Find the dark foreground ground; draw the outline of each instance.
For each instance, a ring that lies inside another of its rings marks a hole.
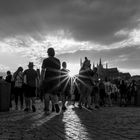
[[[41,101],[37,101],[37,112],[33,113],[33,112],[26,113],[22,111],[16,111],[12,110],[9,112],[0,112],[0,140],[95,140],[119,140],[132,139],[130,140],[136,139],[140,140],[140,108],[136,107],[106,107],[96,110],[91,111],[84,109],[81,110],[76,107],[75,108],[71,105],[69,106],[67,111],[59,114],[53,113],[48,116],[43,112],[42,103],[39,102]]]

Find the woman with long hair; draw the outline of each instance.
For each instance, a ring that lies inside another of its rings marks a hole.
[[[23,68],[22,67],[18,67],[17,71],[13,74],[14,88],[15,101],[15,105],[16,105],[15,109],[18,110],[18,101],[20,97],[20,108],[22,111],[23,107]]]

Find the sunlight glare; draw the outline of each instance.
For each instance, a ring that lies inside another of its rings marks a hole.
[[[72,77],[78,74],[79,73],[80,65],[78,64],[69,63],[68,62],[67,67],[70,71],[69,74],[70,77]]]
[[[66,111],[63,115],[62,121],[64,125],[65,139],[68,140],[70,139],[68,138],[73,139],[77,139],[77,140],[85,138],[86,140],[86,137],[90,136],[89,135],[88,131],[85,125],[85,123],[83,123],[83,121],[82,117],[77,114],[79,114],[78,110],[76,111],[73,110],[71,105],[70,107],[69,105],[69,111]],[[70,117],[67,117],[68,116]],[[70,127],[71,126],[73,127]]]
[[[69,75],[70,77],[74,77],[75,75],[75,73],[71,71],[70,70]]]

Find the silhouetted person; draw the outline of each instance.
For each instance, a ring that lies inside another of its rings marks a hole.
[[[120,90],[121,99],[120,102],[120,106],[124,105],[125,107],[127,104],[126,100],[127,98],[127,88],[125,83],[123,79],[122,81],[119,88]]]
[[[41,82],[43,85],[44,95],[45,93],[44,98],[45,98],[44,101],[44,107],[45,105],[44,112],[45,110],[48,115],[50,113],[49,106],[50,100],[51,98],[52,104],[52,111],[56,110],[57,114],[60,110],[58,103],[58,98],[57,96],[58,90],[60,79],[60,60],[55,57],[55,52],[53,48],[48,48],[47,54],[48,52],[48,58],[44,59],[42,65],[41,78]]]
[[[92,78],[93,72],[90,67],[91,67],[91,66],[89,59],[86,63],[85,62],[79,72],[79,76],[80,90],[80,97],[79,104],[79,108],[82,108],[83,103],[85,105],[87,105],[85,106],[89,109],[91,109],[90,104],[91,106],[91,96],[90,96],[92,91],[91,76]]]
[[[127,83],[127,105],[131,105],[132,96],[131,91],[131,83]]]
[[[12,107],[12,98],[13,90],[14,86],[12,80],[12,75],[10,71],[7,71],[7,75],[5,81],[9,83],[10,83],[11,87],[10,98],[10,107]]]
[[[104,85],[105,83],[105,90],[107,102],[109,106],[113,106],[112,105],[111,95],[112,91],[111,83],[107,78],[106,76],[105,80]]]
[[[18,107],[18,99],[20,96],[20,107],[22,111],[23,107],[23,68],[21,67],[20,66],[14,74],[13,74],[14,88],[15,102],[16,107],[15,108],[17,111]]]
[[[105,92],[105,85],[103,81],[101,80],[100,79],[99,86],[99,90],[100,100],[100,104],[101,106],[105,106],[106,93]]]
[[[12,75],[10,71],[7,71],[7,75],[5,81],[9,83],[13,82],[12,81]]]
[[[34,70],[34,66],[33,62],[29,62],[28,69],[27,68],[24,72],[24,82],[26,86],[25,91],[25,101],[26,109],[25,107],[24,111],[29,111],[30,109],[30,107],[32,107],[32,111],[35,112],[36,110],[35,103],[36,91],[37,79],[37,75],[38,77],[36,70]]]
[[[135,79],[134,81],[133,79],[130,87],[130,92],[131,96],[134,100],[134,105],[136,105],[137,91]]]
[[[68,74],[69,74],[69,69],[68,71],[66,62],[63,62],[62,65],[61,73],[60,78],[60,86],[62,101],[62,110],[66,111],[64,110],[66,110],[66,105],[65,107],[66,100],[67,100],[70,93],[70,84],[71,80]]]

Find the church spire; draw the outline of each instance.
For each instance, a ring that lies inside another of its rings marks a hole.
[[[102,65],[102,62],[100,57],[100,60],[99,65]]]
[[[96,66],[98,69],[99,64],[98,66],[98,62]]]

